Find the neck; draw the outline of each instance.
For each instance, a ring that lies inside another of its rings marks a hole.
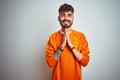
[[[71,28],[62,28],[60,31],[63,35],[66,29],[67,30],[69,34],[73,31],[72,30]]]
[[[66,31],[64,30],[68,30],[68,32],[71,32],[73,30],[70,28],[62,28],[61,31],[64,32]]]

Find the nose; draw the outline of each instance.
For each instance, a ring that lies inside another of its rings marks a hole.
[[[66,20],[68,20],[68,16],[66,14],[64,18]]]

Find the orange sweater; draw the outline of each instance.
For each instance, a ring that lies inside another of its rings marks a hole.
[[[52,34],[50,37],[46,47],[46,61],[49,67],[53,68],[52,76],[52,80],[82,80],[82,72],[81,65],[85,67],[85,65],[86,67],[88,63],[90,58],[89,55],[89,50],[88,43],[83,33],[73,30],[72,31],[69,36],[70,36],[70,39],[72,43],[78,51],[83,54],[83,56],[82,60],[78,61],[80,60],[77,60],[72,52],[69,48],[68,46],[65,46],[64,50],[61,54],[58,60],[54,59],[54,55],[59,48],[61,44],[63,35],[60,31],[57,32]]]

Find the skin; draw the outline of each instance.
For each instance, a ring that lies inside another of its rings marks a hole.
[[[72,32],[71,25],[72,27],[74,17],[72,12],[70,11],[66,11],[68,12],[63,12],[59,13],[58,20],[60,23],[62,28],[61,31],[64,32],[63,40],[61,45],[60,48],[63,49],[64,49],[64,48],[66,45],[69,46],[70,50],[73,46],[74,48],[74,46],[71,41],[69,37],[69,33]],[[72,49],[73,53],[78,60],[81,60],[83,56],[77,49]]]

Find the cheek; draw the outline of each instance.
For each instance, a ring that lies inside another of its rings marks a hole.
[[[72,18],[69,18],[69,20],[73,21],[74,17],[70,17]]]
[[[73,20],[75,18],[73,17],[70,19]]]
[[[73,19],[70,19],[71,22],[73,22]]]
[[[64,19],[64,17],[62,17],[61,16],[60,21],[63,21]]]
[[[64,19],[64,17],[59,17],[61,16],[58,17],[59,21],[63,21]]]

